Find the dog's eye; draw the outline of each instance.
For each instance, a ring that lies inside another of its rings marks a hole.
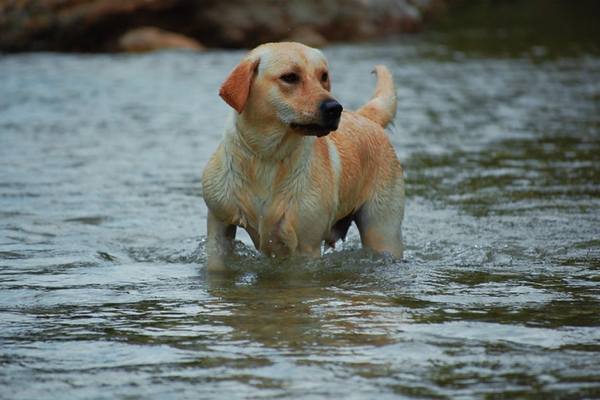
[[[326,72],[324,72],[321,77],[321,81],[323,82],[327,82],[329,78],[328,73]]]
[[[288,73],[283,75],[279,78],[283,81],[289,84],[294,84],[299,82],[300,80],[300,78],[298,74],[294,73]]]

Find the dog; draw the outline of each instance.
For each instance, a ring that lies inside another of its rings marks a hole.
[[[395,116],[397,104],[393,78],[385,66],[375,66],[377,81],[374,97],[355,112],[346,111],[332,95],[327,61],[321,51],[298,43],[265,43],[251,51],[233,70],[221,86],[219,94],[234,111],[226,129],[223,140],[208,162],[202,175],[203,197],[208,208],[207,227],[207,267],[209,271],[226,269],[226,258],[232,251],[237,227],[245,228],[258,251],[270,257],[289,257],[295,255],[320,257],[323,242],[333,247],[338,239],[344,239],[352,222],[356,222],[363,247],[401,259],[403,254],[402,225],[404,210],[404,185],[403,170],[384,128]]]

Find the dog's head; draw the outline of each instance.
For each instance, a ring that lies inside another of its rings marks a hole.
[[[331,86],[327,62],[321,51],[296,43],[270,43],[258,47],[249,53],[234,69],[222,85],[220,91],[220,96],[240,114],[257,124],[272,127],[276,125],[278,131],[314,136],[323,136],[337,129],[343,108],[330,94]]]

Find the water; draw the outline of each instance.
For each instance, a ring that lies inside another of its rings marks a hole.
[[[592,51],[563,56],[538,45],[516,55],[478,53],[448,45],[441,35],[376,45],[328,47],[334,93],[347,108],[355,108],[367,99],[375,84],[369,74],[373,64],[384,63],[392,69],[398,86],[399,108],[391,138],[406,169],[407,205],[404,232],[407,248],[404,262],[397,263],[362,252],[355,228],[342,248],[306,265],[272,263],[255,254],[245,237],[238,246],[239,256],[230,275],[218,278],[205,274],[205,208],[201,197],[200,172],[220,139],[228,109],[216,94],[221,81],[243,54],[239,52],[165,53],[138,56],[29,54],[2,56],[0,65],[0,399],[333,398],[357,399],[411,397],[600,397],[600,57]]]

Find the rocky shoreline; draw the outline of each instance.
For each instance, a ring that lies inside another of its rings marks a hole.
[[[87,52],[148,51],[153,49],[178,47],[196,50],[213,47],[220,48],[249,48],[266,41],[294,40],[317,46],[323,46],[330,42],[371,40],[395,34],[420,31],[425,21],[445,8],[446,0],[293,0],[287,1],[265,0],[73,0],[10,0],[0,3],[0,51],[8,52],[29,51],[67,51]]]

